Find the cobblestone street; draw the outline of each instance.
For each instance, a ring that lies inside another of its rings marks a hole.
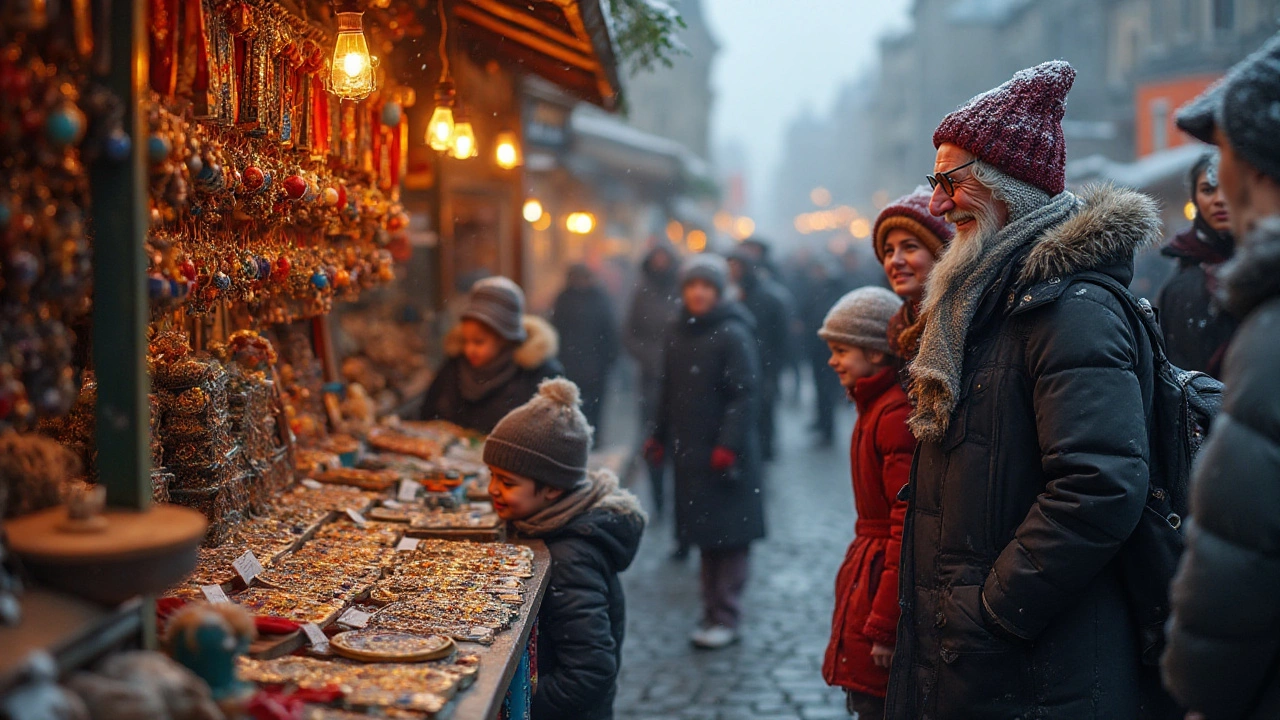
[[[697,551],[683,564],[668,558],[673,547],[671,524],[665,519],[650,526],[635,565],[623,576],[628,602],[628,629],[615,713],[619,720],[670,718],[697,720],[757,718],[777,720],[814,720],[845,717],[843,693],[826,687],[819,672],[829,631],[834,577],[854,529],[847,446],[853,413],[844,407],[839,417],[836,447],[816,450],[806,429],[812,411],[784,406],[779,414],[780,435],[777,460],[768,468],[768,539],[752,547],[752,578],[748,586],[742,642],[725,650],[710,652],[694,650],[687,639],[700,617]],[[648,501],[646,479],[635,488]]]

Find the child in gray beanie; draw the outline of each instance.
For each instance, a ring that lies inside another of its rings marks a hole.
[[[647,519],[634,495],[620,488],[617,477],[607,470],[588,471],[588,458],[593,432],[581,411],[579,388],[568,380],[557,378],[542,382],[535,397],[506,415],[487,438],[482,456],[491,473],[489,493],[496,513],[511,524],[520,535],[545,540],[551,556],[550,586],[538,614],[540,633],[538,652],[539,683],[531,705],[533,719],[570,718],[593,720],[611,718],[623,639],[624,595],[618,576],[634,559]]]
[[[898,567],[906,505],[897,495],[908,480],[915,444],[906,423],[911,407],[897,376],[898,360],[892,355],[888,338],[889,325],[903,301],[888,289],[865,287],[846,294],[831,308],[818,334],[831,349],[830,366],[859,410],[851,446],[853,488],[857,515],[855,537],[837,577],[832,633],[824,660],[823,675],[828,684],[846,690],[848,712],[861,717],[883,717],[889,665],[893,656],[898,618]]]

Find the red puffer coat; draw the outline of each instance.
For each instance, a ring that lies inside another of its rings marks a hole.
[[[898,579],[902,533],[907,503],[896,499],[902,487],[907,484],[916,442],[906,424],[911,408],[893,367],[857,382],[853,391],[858,414],[851,445],[852,475],[857,517],[856,534],[836,579],[836,600],[831,636],[823,666],[823,677],[829,685],[884,697],[890,672],[874,665],[870,656],[873,644],[894,645],[899,614]]]

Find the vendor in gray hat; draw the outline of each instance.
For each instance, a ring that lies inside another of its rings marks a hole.
[[[1220,151],[1219,182],[1227,198],[1236,246],[1234,257],[1219,270],[1219,292],[1226,307],[1242,322],[1227,351],[1222,376],[1225,388],[1222,410],[1198,456],[1192,484],[1191,517],[1186,526],[1187,548],[1171,592],[1173,612],[1162,668],[1166,687],[1198,718],[1280,718],[1280,675],[1275,671],[1280,644],[1280,258],[1280,38],[1278,34],[1177,115],[1177,125],[1195,138],[1217,145]]]
[[[486,434],[508,413],[533,396],[542,380],[563,375],[563,370],[556,358],[559,342],[555,329],[544,320],[525,313],[525,294],[515,282],[503,277],[491,277],[480,280],[473,286],[459,324],[445,338],[446,360],[427,392],[421,414],[423,420],[441,419]]]

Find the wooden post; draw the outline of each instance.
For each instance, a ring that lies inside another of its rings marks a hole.
[[[148,378],[146,368],[147,293],[144,242],[148,226],[144,157],[149,136],[145,120],[145,85],[148,72],[144,0],[117,0],[104,4],[110,15],[101,19],[110,29],[107,74],[96,79],[118,98],[124,110],[123,129],[133,141],[127,158],[116,161],[101,156],[90,169],[94,239],[93,360],[98,388],[96,434],[100,481],[106,488],[109,507],[145,509],[151,502]]]

